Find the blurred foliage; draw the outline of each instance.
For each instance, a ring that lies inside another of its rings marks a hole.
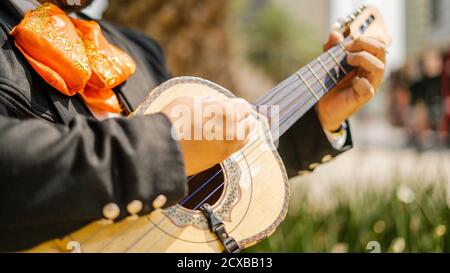
[[[230,50],[229,37],[227,32],[228,12],[228,1],[206,0],[132,0],[115,0],[110,2],[109,7],[105,15],[108,20],[142,31],[160,43],[166,54],[168,66],[174,76],[199,76],[213,81],[233,90],[233,82],[230,70]]]
[[[360,193],[358,198],[350,200],[344,196],[349,195],[344,188],[334,189],[340,204],[327,212],[315,210],[310,202],[298,201],[288,214],[286,220],[270,238],[247,250],[249,252],[369,252],[368,243],[375,240],[381,244],[381,252],[450,252],[450,235],[447,229],[450,223],[446,179],[433,183],[421,183],[424,181],[418,181],[411,186],[400,184],[384,193],[376,193],[369,189]],[[306,193],[295,199],[307,200]]]
[[[231,90],[235,89],[235,77],[240,77],[239,73],[232,64],[234,58],[247,60],[274,82],[279,82],[306,64],[321,52],[320,41],[314,41],[311,34],[312,29],[303,22],[298,21],[286,8],[278,5],[274,1],[258,0],[247,1],[241,0],[226,1],[208,0],[134,0],[131,5],[129,0],[115,0],[110,2],[105,18],[116,23],[142,31],[160,43],[165,51],[168,65],[174,76],[187,75],[197,76],[209,79],[226,87]],[[244,51],[239,51],[238,56],[234,53],[235,47],[243,47]]]
[[[287,10],[285,6],[281,6],[272,1],[262,1],[257,5],[251,3],[251,1],[247,1],[247,5],[242,4],[242,1],[236,1],[240,4],[234,4],[242,10],[241,20],[235,26],[245,49],[245,53],[250,63],[259,68],[269,77],[275,82],[280,82],[319,55],[322,50],[320,42],[315,40],[312,34],[312,29],[304,22],[297,20],[292,13]]]

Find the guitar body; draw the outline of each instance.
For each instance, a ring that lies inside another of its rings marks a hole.
[[[272,234],[285,217],[288,207],[289,191],[287,177],[282,161],[273,144],[269,129],[265,119],[261,118],[261,121],[245,147],[221,164],[199,176],[198,181],[187,182],[200,184],[219,171],[216,185],[225,182],[214,203],[210,203],[215,214],[223,222],[228,233],[237,241],[241,248],[246,248],[266,238]],[[144,217],[129,218],[115,224],[104,221],[98,221],[61,239],[48,242],[29,251],[34,252],[222,252],[224,248],[214,233],[210,231],[205,217],[201,211],[193,209],[194,203],[190,209],[179,205],[163,210],[159,209]],[[220,99],[233,97],[232,93],[221,87],[206,80],[190,77],[181,77],[170,80],[154,90],[133,115],[149,114],[158,112],[177,97],[209,97]]]

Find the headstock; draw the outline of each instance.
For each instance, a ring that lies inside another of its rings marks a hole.
[[[391,43],[391,37],[388,31],[383,18],[379,10],[374,6],[366,6],[364,5],[359,7],[356,11],[344,19],[339,19],[335,26],[337,30],[343,33],[345,37],[353,36],[357,35],[370,36],[378,39],[384,42],[388,47]]]

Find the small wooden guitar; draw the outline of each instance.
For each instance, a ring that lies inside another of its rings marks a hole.
[[[347,53],[342,45],[336,45],[274,88],[261,98],[255,106],[279,106],[279,125],[268,127],[272,117],[261,118],[258,127],[251,136],[247,145],[224,162],[204,172],[189,178],[189,196],[179,204],[164,210],[158,209],[144,217],[132,217],[114,224],[103,221],[95,222],[64,238],[45,243],[31,250],[33,252],[221,252],[225,250],[232,252],[251,246],[270,236],[283,220],[288,210],[289,188],[287,176],[282,162],[273,142],[299,120],[325,94],[331,90],[354,69],[346,63]],[[133,115],[140,115],[158,112],[175,98],[190,96],[196,97],[205,96],[216,98],[230,98],[234,95],[225,89],[204,79],[189,77],[173,78],[155,89]],[[362,7],[338,25],[348,40],[354,35],[366,35],[375,37],[389,45],[390,38],[386,30],[383,19],[376,7]]]

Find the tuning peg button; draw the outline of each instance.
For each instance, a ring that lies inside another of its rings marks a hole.
[[[152,204],[155,209],[159,209],[163,207],[166,203],[167,201],[167,197],[163,195],[158,195],[160,196],[157,196],[154,200]]]
[[[132,200],[127,206],[127,210],[130,215],[136,215],[142,211],[143,207],[144,206],[142,201],[138,200]]]
[[[339,31],[342,27],[341,23],[337,22],[336,22],[331,25],[331,29],[335,31]]]
[[[342,18],[344,17],[339,17],[337,20],[337,24],[340,24],[340,28],[341,27],[345,26],[347,22],[346,19]]]
[[[118,205],[114,203],[107,203],[103,208],[103,214],[105,218],[109,220],[113,220],[117,218],[120,214],[120,209]]]

